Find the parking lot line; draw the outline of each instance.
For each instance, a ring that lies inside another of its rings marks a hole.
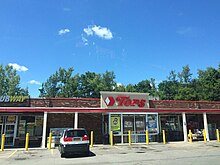
[[[124,150],[122,148],[115,146],[114,147],[120,150]]]
[[[52,149],[50,150],[52,155],[54,154],[54,150]]]
[[[8,159],[14,155],[17,151],[16,149],[14,152],[13,152],[7,157]]]

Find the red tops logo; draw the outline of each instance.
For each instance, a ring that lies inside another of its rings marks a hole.
[[[104,100],[107,106],[115,106],[113,105],[120,106],[137,106],[141,108],[145,106],[145,104],[146,100],[142,99],[130,99],[130,97],[128,96],[117,96],[115,99],[111,96],[109,96],[104,99],[106,100]],[[115,103],[116,101],[116,105]]]

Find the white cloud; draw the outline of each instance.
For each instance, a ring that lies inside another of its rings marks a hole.
[[[67,12],[71,11],[71,9],[67,7],[65,7],[64,6],[63,11]]]
[[[34,80],[31,80],[27,83],[31,84],[40,85],[42,84],[38,81]]]
[[[61,35],[63,35],[70,32],[70,30],[68,29],[63,29],[59,30],[58,34]]]
[[[81,38],[82,36],[82,42],[85,44],[83,45],[88,45],[88,39],[86,39],[82,34]]]
[[[113,38],[112,32],[108,28],[94,25],[92,26],[88,26],[88,28],[84,28],[83,30],[88,36],[92,35],[96,35],[101,38],[109,40]]]
[[[117,83],[116,86],[119,87],[124,85],[121,83]]]
[[[24,66],[21,66],[16,63],[10,63],[7,65],[14,67],[12,68],[20,72],[24,72],[28,70],[28,68]]]
[[[89,28],[84,28],[83,30],[89,37],[89,35],[93,35],[93,32],[91,27],[87,27]]]
[[[181,35],[183,35],[188,34],[192,32],[192,28],[190,27],[182,27],[180,28],[175,32]]]

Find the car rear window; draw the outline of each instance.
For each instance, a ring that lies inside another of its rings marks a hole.
[[[65,137],[81,137],[88,134],[86,132],[85,130],[68,130],[67,132],[66,130]]]

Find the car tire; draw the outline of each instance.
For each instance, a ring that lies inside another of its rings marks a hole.
[[[64,158],[65,157],[65,153],[61,153],[61,158]]]
[[[60,148],[61,158],[64,158],[65,156],[64,149],[62,145]]]
[[[90,151],[89,150],[85,152],[85,156],[89,156],[90,155]]]

